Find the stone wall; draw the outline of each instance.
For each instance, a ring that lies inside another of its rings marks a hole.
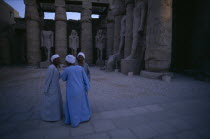
[[[148,4],[147,25],[146,42],[145,63],[145,69],[149,71],[159,72],[164,71],[169,71],[170,66],[171,62],[171,50],[172,30],[172,0],[148,0]]]
[[[209,14],[210,12],[210,2],[208,1],[200,1],[192,0],[191,2],[187,1],[183,2],[179,1],[174,1],[173,6],[173,37],[172,66],[172,70],[176,72],[186,72],[195,75],[209,76],[210,72],[210,43],[209,39],[210,33],[210,26],[209,28],[210,20]]]

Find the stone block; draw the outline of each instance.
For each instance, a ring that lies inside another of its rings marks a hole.
[[[165,73],[159,72],[153,72],[145,71],[141,71],[140,76],[147,78],[154,79],[161,79],[161,78],[164,74]]]
[[[133,72],[128,72],[128,76],[131,77],[133,77]]]
[[[138,60],[134,59],[122,59],[121,62],[121,71],[122,73],[127,75],[129,72],[133,72],[134,75],[136,75],[140,73],[140,62]]]
[[[119,69],[115,69],[115,72],[119,72]]]
[[[167,72],[152,72],[143,70],[142,72],[141,70],[140,76],[147,78],[154,79],[161,79],[165,81],[170,82],[171,78],[175,77],[174,76],[173,73]]]
[[[145,63],[145,69],[149,71],[156,72],[168,71],[170,67],[171,62],[169,61],[171,60],[146,60]]]
[[[171,76],[167,75],[163,75],[165,76],[162,76],[162,80],[166,82],[170,82],[171,80]]]

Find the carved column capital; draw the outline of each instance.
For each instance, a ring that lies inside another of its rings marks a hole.
[[[114,16],[124,15],[126,11],[125,9],[126,9],[125,5],[125,1],[121,0],[115,0],[112,5],[111,8],[112,12]]]
[[[36,2],[36,0],[24,0],[25,6],[26,4],[25,11],[25,19],[27,20],[31,20],[38,21],[39,23],[40,19],[40,18],[38,10],[38,6]]]
[[[54,2],[55,7],[61,7],[65,8],[65,0],[55,0],[55,4]]]
[[[90,22],[88,23],[92,22],[92,17],[91,19],[92,11],[92,3],[90,2],[83,2],[82,5],[81,20],[80,22]]]
[[[67,21],[66,10],[65,8],[58,6],[57,8],[56,6],[55,13],[55,20],[58,21]]]
[[[111,23],[114,22],[114,17],[112,11],[109,9],[107,16],[107,23]]]

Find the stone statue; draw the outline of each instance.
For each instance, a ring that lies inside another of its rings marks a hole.
[[[104,64],[103,59],[103,51],[105,48],[105,40],[106,42],[105,37],[105,33],[104,35],[103,30],[98,30],[95,40],[97,51],[97,64],[101,65],[103,62]]]
[[[77,50],[79,47],[79,39],[78,34],[76,30],[72,30],[71,35],[69,37],[69,47],[72,51],[72,53],[75,57],[77,54]]]
[[[146,5],[144,1],[145,0],[136,0],[136,5],[135,3],[136,7],[134,9],[134,16],[133,20],[134,18],[133,25],[133,40],[132,44],[131,53],[126,59],[134,59],[135,57],[136,51],[138,46],[140,34],[144,31],[144,27],[146,12]]]
[[[121,21],[121,25],[120,40],[119,49],[117,53],[118,54],[116,54],[119,59],[119,60],[123,58],[123,53],[124,55],[123,51],[125,43],[125,38],[126,24],[126,16],[124,16]]]
[[[118,63],[123,57],[123,53],[124,55],[123,51],[125,43],[125,38],[126,22],[126,16],[123,16],[122,20],[121,21],[121,25],[120,40],[119,48],[117,52],[117,53],[109,57],[107,64],[107,68],[109,68],[106,70],[112,71],[114,67],[115,68],[119,68]]]
[[[46,57],[47,55],[47,60],[45,60],[49,62],[50,60],[51,52],[51,48],[54,47],[54,33],[51,31],[41,31],[41,47],[43,47],[45,52]]]

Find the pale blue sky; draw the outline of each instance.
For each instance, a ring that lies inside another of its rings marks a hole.
[[[25,6],[23,0],[3,0],[6,2],[15,9],[19,12],[20,17],[24,18],[25,12]],[[80,20],[81,14],[79,13],[71,12],[67,12],[67,19],[69,19]],[[54,19],[55,13],[45,13],[45,19]],[[92,18],[98,18],[98,15],[92,15]]]

